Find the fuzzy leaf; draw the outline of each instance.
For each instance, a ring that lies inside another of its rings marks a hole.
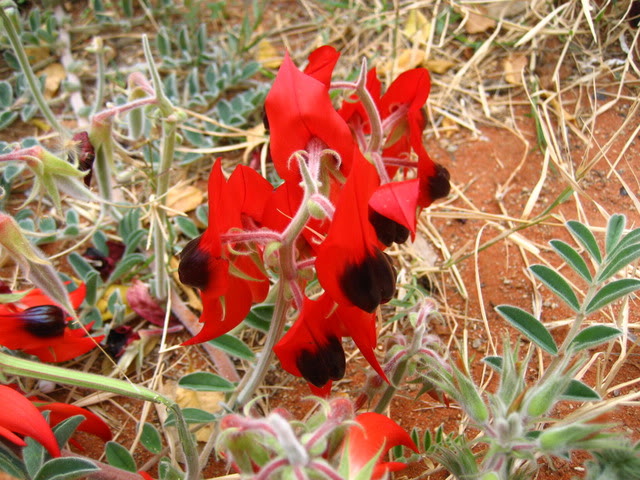
[[[217,419],[215,415],[201,409],[195,408],[183,408],[182,413],[187,424],[201,424],[213,422]],[[165,427],[172,426],[176,425],[176,421],[174,413],[170,411],[164,424]]]
[[[95,464],[89,460],[75,457],[60,457],[47,461],[42,467],[32,480],[71,480],[79,478],[86,478],[87,475],[100,470]]]
[[[564,277],[552,269],[544,265],[533,265],[529,267],[529,270],[541,281],[555,294],[575,311],[577,312],[580,308],[580,304],[574,292]]]
[[[105,447],[105,452],[108,463],[113,466],[129,472],[136,472],[137,470],[136,463],[128,449],[114,441],[108,441]]]
[[[74,416],[67,418],[54,427],[53,430],[57,441],[61,448],[66,444],[77,428],[86,418],[82,415],[74,415]]]
[[[142,432],[140,440],[142,445],[150,452],[154,454],[159,454],[162,450],[162,442],[161,437],[157,429],[151,424],[146,421],[143,427]]]
[[[41,444],[29,437],[24,439],[27,445],[22,449],[22,456],[26,470],[30,478],[34,478],[43,466],[45,457],[45,449]]]
[[[13,90],[9,82],[2,80],[4,81],[0,81],[0,108],[6,108],[10,107],[13,103]]]
[[[208,372],[195,372],[184,376],[179,380],[178,385],[184,388],[197,391],[208,391],[229,392],[235,390],[235,385],[222,377]]]
[[[599,345],[615,338],[622,334],[622,333],[619,329],[605,325],[594,325],[584,329],[576,335],[571,344],[572,351],[577,351]]]
[[[241,340],[229,334],[224,334],[208,342],[217,348],[235,357],[247,360],[252,360],[256,357],[251,349]]]
[[[482,361],[486,363],[488,365],[494,370],[498,372],[502,372],[503,362],[503,358],[500,356],[488,356],[482,359]]]
[[[517,307],[509,305],[501,305],[495,308],[501,316],[530,340],[547,352],[553,355],[557,354],[557,346],[553,338],[545,326],[531,314]]]
[[[112,272],[109,278],[109,283],[113,283],[117,281],[121,277],[126,274],[130,274],[134,268],[136,266],[145,262],[146,258],[143,254],[139,253],[132,253],[126,255],[119,261],[117,265]]]
[[[639,244],[640,242],[640,227],[631,231],[621,239],[613,250],[608,254],[609,258],[612,258],[617,255],[619,251],[632,245]]]
[[[598,263],[601,263],[602,259],[601,253],[598,246],[595,238],[587,226],[577,221],[569,221],[566,225],[574,237],[589,253]]]
[[[564,392],[561,396],[562,400],[583,401],[581,402],[592,401],[596,401],[601,399],[599,394],[591,388],[582,382],[578,380],[572,379]]]
[[[608,258],[603,269],[597,276],[596,280],[602,283],[614,275],[619,271],[640,257],[640,243],[633,243],[617,251],[609,258]]]
[[[621,238],[624,230],[626,219],[624,215],[617,214],[611,216],[607,226],[605,246],[605,250],[607,254],[614,250]]]
[[[246,324],[253,328],[260,330],[264,332],[268,332],[270,323],[274,310],[274,305],[266,304],[259,304],[252,307],[249,313],[245,319]]]
[[[585,261],[579,253],[572,247],[563,241],[554,239],[549,242],[552,247],[561,258],[577,273],[588,282],[592,282],[592,277],[589,269]]]
[[[20,480],[28,478],[20,459],[12,453],[11,454],[8,450],[0,449],[0,472],[6,473],[13,479],[18,479]]]
[[[585,312],[589,314],[599,310],[614,301],[626,295],[635,291],[640,288],[640,280],[636,279],[626,278],[611,282],[600,289],[594,296],[587,306]]]

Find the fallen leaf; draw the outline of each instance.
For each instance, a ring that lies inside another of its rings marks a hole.
[[[201,205],[204,199],[203,193],[197,187],[190,185],[182,184],[171,188],[167,194],[166,205],[170,211],[166,213],[170,216],[174,216],[180,213],[186,213],[193,210],[200,205]]]
[[[44,96],[47,99],[54,98],[62,82],[66,77],[66,72],[61,63],[53,63],[38,72],[38,76],[45,75]]]
[[[283,58],[278,51],[268,39],[264,38],[258,42],[257,47],[256,59],[262,66],[266,68],[275,69],[279,67],[282,62]]]
[[[177,382],[166,382],[164,386],[167,391],[171,391],[177,404],[182,408],[197,408],[212,413],[216,413],[222,409],[221,403],[224,401],[224,394],[221,392],[205,392],[189,390],[178,386]],[[205,442],[210,438],[213,433],[213,425],[208,425],[199,429],[195,434],[196,440],[200,442]]]
[[[496,20],[488,15],[487,10],[481,6],[475,6],[474,10],[468,9],[461,9],[461,13],[466,16],[465,29],[466,33],[473,34],[482,33],[496,26]]]
[[[431,27],[430,23],[422,13],[418,9],[413,9],[408,14],[404,29],[402,31],[403,34],[412,41],[418,44],[427,44],[430,35]]]
[[[450,118],[445,116],[442,123],[442,128],[446,137],[451,137],[455,132],[459,131],[460,127],[459,126],[454,120]]]
[[[552,98],[550,102],[556,112],[556,114],[560,117],[564,118],[565,121],[572,121],[576,119],[574,115],[567,111],[556,98]]]
[[[443,74],[456,65],[454,62],[448,60],[440,59],[433,59],[423,62],[423,66],[427,68],[430,72],[439,74]]]
[[[402,49],[394,61],[389,61],[384,63],[379,70],[383,74],[387,73],[393,70],[402,71],[408,70],[422,65],[424,58],[424,51],[421,49]]]
[[[33,65],[48,59],[51,57],[51,52],[49,48],[45,46],[25,46],[24,49],[30,63]]]
[[[47,122],[38,118],[33,118],[26,123],[28,123],[34,126],[44,132],[49,132],[52,128]]]
[[[522,83],[524,69],[527,66],[528,60],[526,56],[522,54],[510,54],[503,62],[504,75],[507,82],[514,85],[521,85]]]
[[[134,280],[126,292],[126,298],[127,302],[133,311],[146,320],[155,325],[160,327],[164,326],[166,314],[165,308],[162,307],[156,298],[152,297],[149,287],[143,282],[138,280]],[[175,318],[170,319],[175,323]]]

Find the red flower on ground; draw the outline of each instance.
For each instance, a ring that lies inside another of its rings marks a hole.
[[[112,434],[110,428],[99,416],[88,410],[74,405],[58,402],[50,402],[42,401],[36,398],[30,399],[40,412],[49,411],[49,423],[51,427],[54,427],[63,421],[73,416],[80,415],[85,418],[76,429],[77,432],[85,432],[96,436],[106,442],[112,439]],[[79,449],[84,450],[73,437],[70,441]]]
[[[94,349],[103,340],[104,335],[92,337],[86,335],[86,331],[83,327],[72,329],[68,327],[70,319],[62,309],[39,289],[33,289],[18,302],[0,305],[0,344],[12,350],[20,350],[28,354],[35,355],[43,362],[63,362],[77,357]],[[80,284],[69,296],[73,307],[77,309],[85,297],[86,289],[84,284]],[[85,329],[90,330],[91,325],[87,325]]]
[[[4,408],[0,408],[0,436],[19,446],[24,446],[27,444],[17,434],[30,437],[40,443],[52,456],[56,457],[60,456],[60,451],[56,438],[47,422],[40,412],[26,397],[7,385],[0,385],[0,404]]]
[[[298,319],[274,348],[283,368],[291,374],[305,378],[314,393],[326,396],[331,389],[331,381],[341,379],[345,372],[345,356],[341,341],[344,336],[351,337],[364,356],[382,378],[386,377],[375,356],[374,350],[377,340],[375,314],[366,312],[357,307],[337,305],[328,294],[323,294],[316,301],[306,298]]]
[[[245,166],[239,165],[227,182],[224,177],[220,160],[216,160],[208,181],[209,205],[209,225],[202,235],[187,244],[180,255],[179,274],[182,283],[200,289],[203,306],[200,322],[204,324],[201,331],[182,345],[189,345],[211,340],[231,330],[245,318],[253,303],[263,301],[268,292],[270,281],[249,255],[238,255],[234,245],[233,253],[227,244],[223,244],[222,235],[230,231],[238,230],[259,223],[263,205],[272,191],[271,185],[255,171]]]
[[[315,264],[319,282],[328,294],[340,305],[356,306],[367,312],[372,312],[382,303],[389,302],[395,291],[395,272],[388,257],[378,247],[379,243],[375,230],[369,220],[369,200],[379,183],[379,178],[375,168],[360,153],[356,158],[352,171],[347,180],[337,201],[335,213],[326,238],[319,248]]]
[[[403,462],[387,462],[381,461],[389,450],[399,444],[417,452],[417,447],[409,435],[396,423],[384,415],[372,412],[359,414],[355,420],[356,424],[351,426],[347,432],[346,441],[350,478],[359,472],[374,458],[378,458],[377,462],[373,469],[372,480],[381,479],[389,472],[401,470],[407,466]]]

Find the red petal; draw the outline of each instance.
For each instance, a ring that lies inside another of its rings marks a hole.
[[[355,420],[358,424],[350,427],[348,433],[348,451],[350,472],[355,473],[362,469],[371,459],[380,454],[378,462],[374,470],[373,479],[383,478],[384,474],[389,471],[394,471],[404,467],[396,462],[380,462],[391,448],[398,445],[403,445],[417,452],[417,447],[406,431],[386,416],[373,412],[369,412],[358,415]]]
[[[17,303],[21,306],[25,308],[44,305],[59,305],[51,299],[41,290],[37,288],[34,288],[24,297]],[[77,309],[84,300],[86,295],[86,286],[81,282],[76,289],[69,293],[69,296],[73,307]],[[68,285],[70,281],[65,284]]]
[[[323,83],[327,89],[330,87],[332,73],[340,55],[340,53],[333,47],[326,45],[318,48],[311,53],[308,58],[309,62],[304,71],[304,73]]]
[[[329,381],[343,378],[345,367],[345,357],[341,345],[338,331],[340,326],[330,318],[335,303],[327,295],[323,295],[317,301],[306,298],[298,319],[281,340],[274,346],[274,351],[278,357],[284,369],[293,375],[303,377],[311,384],[323,391]]]
[[[394,109],[404,105],[408,111],[420,110],[425,104],[429,94],[431,84],[428,70],[421,68],[416,68],[405,72],[398,76],[381,98],[379,106],[382,117],[386,118]]]
[[[417,179],[405,181],[391,182],[381,186],[374,192],[369,202],[369,204],[375,211],[384,216],[409,229],[414,237],[416,229],[416,216],[419,192],[419,183]]]
[[[70,330],[72,329],[66,328],[62,339],[56,341],[45,347],[33,348],[27,348],[21,349],[26,353],[37,356],[42,362],[56,363],[68,361],[87,353],[97,347],[100,342],[104,339],[104,335],[96,336],[95,337],[85,336],[85,331],[81,328]]]
[[[34,405],[24,396],[8,386],[0,385],[0,404],[4,408],[0,408],[0,434],[15,442],[15,438],[6,433],[11,432],[30,437],[42,444],[49,452],[52,456],[56,457],[60,456],[60,451],[55,437],[50,427],[42,415]]]
[[[228,279],[228,289],[222,300],[220,296],[208,295],[206,291],[202,291],[203,311],[199,320],[204,324],[200,332],[195,336],[189,340],[185,341],[182,345],[191,345],[201,343],[218,337],[223,334],[228,332],[241,323],[249,312],[251,305],[251,291],[246,281],[237,277],[230,275]]]
[[[265,106],[271,133],[271,154],[278,174],[285,180],[300,180],[300,175],[294,161],[290,164],[290,157],[297,151],[306,149],[311,138],[317,137],[341,156],[341,170],[347,175],[350,169],[356,145],[348,126],[333,107],[326,85],[312,77],[301,72],[296,68],[288,55],[286,55],[272,88],[266,99]]]
[[[336,210],[326,238],[319,248],[315,264],[319,282],[336,303],[343,305],[356,305],[369,312],[373,311],[379,304],[389,300],[395,289],[395,274],[383,253],[377,248],[378,242],[376,234],[369,220],[369,199],[380,183],[375,168],[362,155],[358,155],[354,167],[345,184],[336,205]]]
[[[240,255],[234,258],[233,263],[234,267],[241,271],[243,274],[252,279],[252,280],[246,279],[246,282],[251,292],[251,299],[253,303],[259,303],[265,300],[270,288],[270,281],[263,271],[257,265],[252,257],[248,255]]]
[[[368,362],[387,383],[389,382],[377,359],[374,352],[377,342],[376,321],[376,317],[375,313],[368,313],[357,307],[342,306],[338,306],[333,315],[337,322],[340,326],[342,335],[351,337],[362,354]]]
[[[76,430],[95,435],[104,441],[108,441],[112,439],[112,434],[107,424],[98,416],[89,410],[73,405],[57,402],[38,404],[36,401],[36,406],[41,412],[46,411],[50,411],[49,418],[49,424],[53,427],[66,419],[76,415],[82,415],[86,419],[80,423]]]
[[[231,208],[237,209],[239,213],[247,216],[261,224],[264,207],[273,192],[273,188],[271,184],[255,170],[249,167],[242,165],[238,165],[233,172],[225,188],[225,195],[232,199],[232,203]],[[221,231],[226,231],[230,228],[239,227],[243,225],[223,225]]]

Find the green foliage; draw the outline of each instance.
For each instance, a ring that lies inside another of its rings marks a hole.
[[[209,392],[213,391],[224,392],[230,392],[235,390],[235,385],[227,380],[217,375],[207,372],[195,372],[184,376],[179,380],[178,385],[184,388],[197,391]]]
[[[114,441],[110,441],[106,443],[105,451],[107,462],[111,465],[126,471],[135,472],[137,471],[136,464],[130,452],[125,447]]]

